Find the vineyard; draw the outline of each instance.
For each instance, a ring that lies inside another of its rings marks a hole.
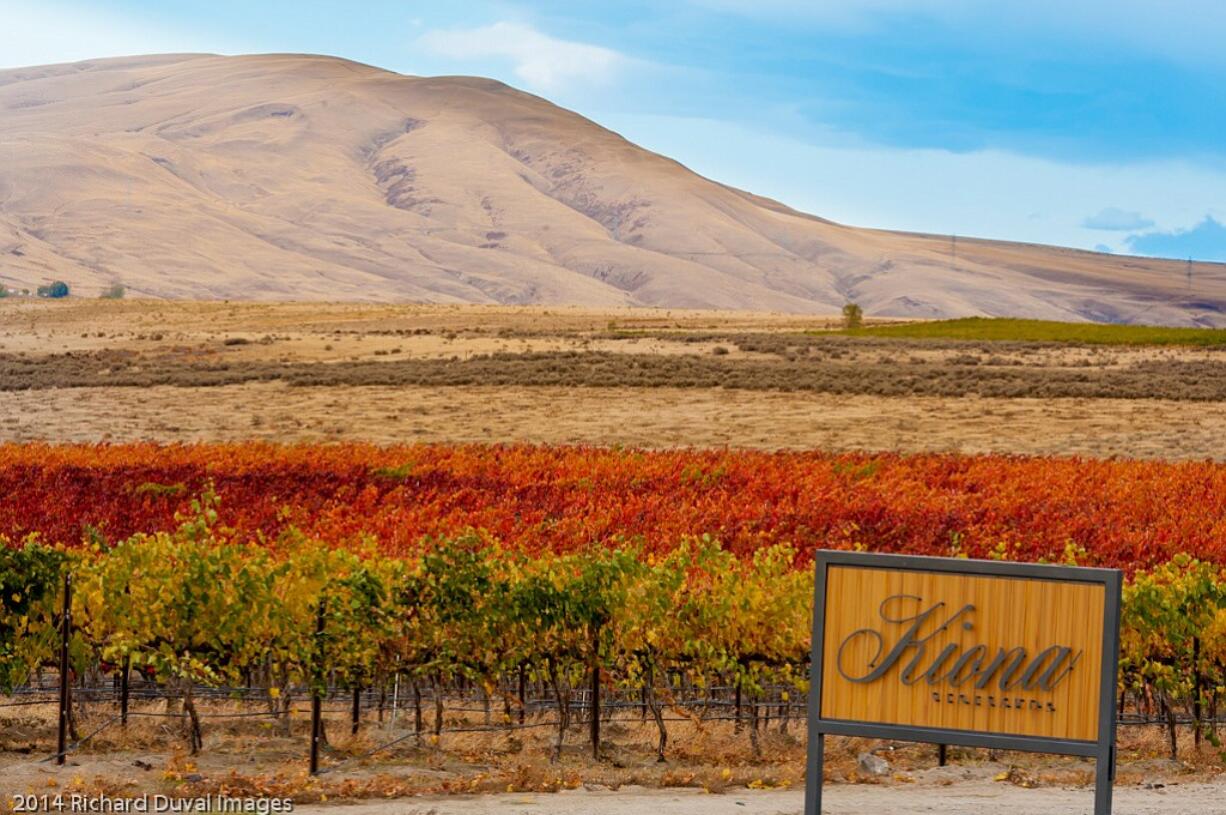
[[[649,451],[577,447],[446,445],[380,447],[364,445],[284,446],[247,444],[162,447],[153,445],[82,446],[0,445],[0,533],[17,542],[34,533],[44,542],[74,548],[86,541],[116,542],[137,533],[168,531],[210,482],[220,497],[218,533],[236,541],[274,540],[289,528],[337,548],[362,549],[370,540],[385,555],[410,554],[424,537],[454,537],[475,528],[509,549],[529,554],[575,552],[593,544],[612,548],[628,542],[651,554],[666,554],[684,538],[710,535],[741,559],[777,543],[795,548],[801,565],[817,547],[1032,561],[1060,560],[1072,546],[1083,564],[1136,570],[1155,567],[1183,553],[1226,565],[1226,466],[1213,463],[938,455],[843,455],[741,451]]]
[[[135,678],[182,703],[185,743],[194,753],[205,744],[196,695],[233,688],[287,722],[293,703],[351,693],[355,704],[406,685],[415,691],[418,736],[422,729],[421,693],[437,701],[435,731],[442,731],[444,691],[478,694],[492,729],[523,726],[531,689],[548,698],[556,757],[562,753],[581,697],[597,743],[600,699],[632,700],[656,726],[659,755],[667,755],[670,722],[697,703],[732,704],[756,718],[746,732],[757,750],[759,709],[787,717],[806,692],[812,595],[811,552],[818,547],[1107,565],[1126,569],[1121,688],[1125,720],[1165,723],[1173,754],[1180,725],[1215,744],[1226,666],[1226,466],[986,457],[671,452],[521,447],[291,447],[237,446],[0,447],[0,602],[0,689],[19,701],[40,686],[35,678],[61,662],[78,678]]]

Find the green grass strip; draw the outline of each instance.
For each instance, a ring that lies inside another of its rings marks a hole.
[[[947,339],[989,341],[1058,342],[1082,344],[1135,345],[1226,346],[1226,329],[1211,329],[1087,323],[1071,323],[1041,320],[973,317],[959,319],[874,326],[837,332],[849,336],[889,337],[904,339]]]

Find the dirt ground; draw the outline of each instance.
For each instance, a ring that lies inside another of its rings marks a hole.
[[[85,737],[60,768],[47,758],[54,750],[56,708],[52,702],[0,709],[0,813],[9,813],[7,795],[47,793],[120,796],[163,795],[193,797],[217,794],[290,798],[300,807],[362,803],[361,815],[420,813],[587,812],[612,814],[656,810],[660,813],[799,812],[804,781],[805,741],[802,719],[776,719],[762,725],[756,745],[748,725],[738,732],[733,722],[720,719],[670,721],[666,762],[658,762],[656,724],[630,711],[605,722],[600,759],[593,759],[584,722],[572,726],[560,757],[553,756],[556,731],[547,711],[518,730],[482,727],[481,707],[470,701],[449,705],[443,735],[434,738],[427,727],[416,737],[411,711],[379,721],[374,710],[367,710],[359,734],[349,734],[347,711],[324,706],[329,741],[321,756],[322,775],[307,775],[308,719],[297,705],[288,723],[260,716],[260,707],[231,702],[202,702],[204,747],[197,756],[187,754],[182,725],[162,700],[138,702],[128,727],[117,726],[113,699],[97,698],[81,709],[80,733]],[[829,812],[906,812],[982,813],[990,803],[1022,812],[1087,812],[1095,772],[1092,761],[1071,757],[953,747],[943,768],[932,745],[830,736],[827,741],[824,772]],[[1170,761],[1165,733],[1161,727],[1120,727],[1117,787],[1121,812],[1212,812],[1213,796],[1224,792],[1221,758],[1210,744],[1195,745],[1190,732],[1179,733],[1179,761]],[[865,769],[862,757],[869,751],[887,762],[877,775]],[[1172,799],[1187,809],[1159,808]]]
[[[496,815],[513,812],[528,815],[549,815],[580,812],[595,815],[618,815],[647,812],[663,815],[801,815],[803,804],[803,791],[747,791],[711,796],[699,792],[620,789],[616,792],[596,791],[569,791],[551,795],[476,797],[457,799],[415,799],[393,803],[384,802],[329,808],[327,812],[349,815]],[[985,782],[970,782],[948,787],[911,788],[910,794],[900,794],[897,789],[871,786],[841,786],[828,789],[823,800],[823,812],[829,815],[850,815],[868,812],[887,812],[899,815],[939,812],[945,815],[982,815],[986,807],[1000,808],[1012,815],[1039,815],[1089,813],[1092,809],[1091,793],[1080,789],[1027,790]],[[1210,813],[1220,811],[1222,788],[1214,785],[1187,785],[1155,790],[1125,788],[1116,791],[1114,811],[1119,815],[1182,815],[1195,811]],[[299,807],[299,813],[324,812],[323,806]]]
[[[449,706],[442,735],[415,734],[411,711],[379,721],[374,710],[366,711],[360,733],[349,734],[347,712],[325,705],[328,743],[321,756],[322,775],[307,775],[308,720],[299,706],[288,723],[258,716],[259,708],[231,701],[202,703],[204,747],[197,756],[187,754],[182,726],[161,700],[139,702],[126,729],[116,725],[113,699],[92,699],[79,728],[86,737],[61,768],[47,758],[55,747],[55,704],[47,703],[0,709],[0,813],[9,813],[7,795],[28,794],[195,797],[216,794],[291,798],[299,809],[315,812],[318,804],[355,815],[561,813],[717,815],[721,812],[800,813],[806,750],[801,719],[775,719],[761,727],[756,745],[750,730],[721,719],[670,721],[667,760],[658,762],[656,724],[630,711],[605,722],[600,759],[593,759],[584,722],[574,724],[559,758],[553,755],[556,732],[547,712],[518,731],[483,727],[481,709],[470,700]],[[945,815],[979,815],[994,805],[1019,813],[1088,812],[1094,776],[1093,761],[1071,757],[953,747],[943,768],[932,745],[830,736],[826,743],[825,784],[828,812],[941,812]],[[1124,813],[1223,813],[1216,800],[1226,791],[1220,756],[1208,742],[1196,745],[1186,729],[1179,737],[1179,761],[1169,760],[1165,731],[1157,726],[1120,727],[1116,811]],[[869,751],[887,762],[878,774],[869,773],[862,762]]]
[[[612,787],[596,782],[548,791],[375,795],[356,801],[341,795],[294,806],[299,815],[572,815],[640,815],[802,815],[804,788],[799,782],[782,789],[756,789],[738,785],[712,790],[690,787],[659,788],[631,785]],[[1084,784],[1047,784],[1031,788],[1007,781],[1008,765],[990,763],[971,766],[933,767],[877,782],[843,783],[827,781],[823,789],[823,814],[846,815],[875,812],[909,815],[938,812],[942,815],[981,815],[993,809],[1016,815],[1071,815],[1092,812],[1093,788]],[[28,772],[6,770],[2,793],[12,794],[24,791],[136,798],[149,790],[119,780],[135,772],[129,755],[100,760],[74,762],[65,769],[43,764]],[[1209,815],[1226,812],[1222,799],[1226,786],[1219,782],[1165,775],[1146,780],[1128,779],[1114,785],[1114,812],[1118,815]],[[255,789],[241,785],[202,788],[191,784],[173,783],[161,786],[163,796],[190,798],[209,795],[285,797],[285,789],[272,785]],[[81,783],[82,777],[93,773],[113,779],[109,785]],[[419,775],[427,782],[433,771],[424,768]],[[0,797],[0,811],[6,811],[6,795]]]
[[[685,790],[661,791],[623,788],[615,792],[583,789],[549,794],[452,797],[428,797],[337,806],[307,805],[294,810],[301,815],[499,815],[514,813],[521,815],[637,815],[648,812],[658,815],[801,815],[804,801],[803,790],[774,791],[742,790],[717,795]],[[938,812],[942,815],[983,815],[989,808],[1015,815],[1073,815],[1092,812],[1092,793],[1084,789],[1024,789],[986,781],[965,781],[952,786],[908,786],[905,792],[893,787],[869,786],[836,786],[826,789],[822,810],[825,815],[861,815],[868,812],[907,815]],[[1207,814],[1223,812],[1223,786],[1207,784],[1188,784],[1157,789],[1121,788],[1115,791],[1115,815],[1185,815],[1195,812]]]

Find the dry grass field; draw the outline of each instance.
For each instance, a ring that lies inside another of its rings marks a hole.
[[[636,445],[990,452],[1194,459],[1226,457],[1226,352],[1217,347],[1142,346],[836,336],[837,319],[763,313],[482,306],[395,306],[12,299],[0,302],[0,439],[18,441],[238,440],[505,441]]]

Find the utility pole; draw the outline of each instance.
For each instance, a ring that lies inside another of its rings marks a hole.
[[[1188,288],[1191,289],[1192,285],[1193,259],[1190,256],[1187,260],[1186,273]]]
[[[957,239],[956,235],[951,235],[950,252],[951,250],[951,272],[957,272]]]

